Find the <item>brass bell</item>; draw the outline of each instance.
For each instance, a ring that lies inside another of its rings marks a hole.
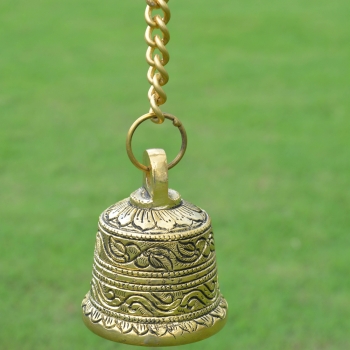
[[[149,170],[144,173],[143,186],[133,193],[127,198],[111,206],[102,213],[99,219],[94,256],[91,286],[82,303],[83,320],[87,327],[96,334],[113,341],[134,345],[149,346],[165,346],[185,344],[202,340],[218,332],[225,325],[227,313],[227,304],[220,292],[217,273],[213,231],[210,218],[206,212],[198,207],[183,200],[177,192],[168,188],[168,166],[165,152],[161,149],[151,149],[144,152],[144,160]]]

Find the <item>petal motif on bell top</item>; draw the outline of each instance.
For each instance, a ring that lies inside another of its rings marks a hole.
[[[126,207],[120,214],[117,219],[120,225],[121,226],[123,227],[129,225],[132,221],[136,212],[136,208],[132,207]]]
[[[108,218],[110,221],[116,218],[120,215],[120,213],[123,209],[124,208],[128,206],[128,202],[126,201],[121,201],[116,204],[109,213],[108,216]]]
[[[203,217],[202,213],[192,210],[191,209],[184,206],[178,209],[179,214],[180,213],[184,216],[192,220],[192,221],[201,222],[203,221]]]
[[[170,231],[175,227],[176,223],[174,219],[166,212],[168,211],[161,211],[153,210],[153,216],[158,228],[165,230]]]
[[[203,212],[203,210],[195,205],[191,203],[184,200],[183,202],[183,206],[184,206],[196,212],[201,213]]]
[[[150,210],[146,210],[138,209],[134,217],[134,224],[135,226],[143,231],[146,231],[151,229],[155,227],[155,223],[152,214]]]
[[[174,219],[178,227],[179,226],[191,226],[193,221],[187,217],[182,213],[178,210],[169,211],[168,212],[170,216]]]

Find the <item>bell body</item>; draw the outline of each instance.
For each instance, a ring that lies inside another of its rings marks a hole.
[[[210,218],[204,210],[181,199],[178,193],[167,188],[167,174],[162,180],[159,172],[152,173],[152,168],[150,174],[144,178],[144,186],[125,199],[111,206],[102,213],[99,219],[95,249],[91,287],[82,302],[83,320],[87,327],[95,333],[110,340],[133,345],[154,346],[178,345],[202,340],[218,332],[225,324],[227,312],[227,304],[220,292],[218,282],[213,232]],[[161,150],[149,150],[148,156],[152,165],[156,151],[162,155]],[[155,205],[157,194],[161,197],[158,204],[163,206]],[[157,163],[159,171],[159,159],[155,159]]]

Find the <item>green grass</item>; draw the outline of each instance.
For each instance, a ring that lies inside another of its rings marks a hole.
[[[177,0],[168,2],[172,10],[169,74],[170,81],[166,88],[169,98],[165,110],[178,116],[185,124],[189,137],[189,147],[185,158],[170,174],[171,187],[177,189],[184,198],[206,209],[213,218],[221,289],[229,303],[228,325],[218,335],[200,343],[185,346],[180,349],[267,350],[342,350],[350,348],[350,151],[350,33],[349,26],[350,6],[348,0],[242,1]],[[134,349],[103,340],[87,330],[80,319],[80,302],[89,287],[98,215],[108,206],[127,196],[141,184],[141,173],[128,161],[124,147],[126,132],[133,121],[148,110],[143,13],[146,1],[76,1],[2,0],[0,7],[0,208],[1,214],[0,229],[0,348],[5,350],[82,349]],[[158,126],[148,122],[137,131],[134,146],[140,156],[145,147],[165,147],[170,158],[175,155],[180,144],[178,132],[169,125]]]

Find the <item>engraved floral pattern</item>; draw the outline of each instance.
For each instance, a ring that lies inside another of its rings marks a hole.
[[[219,304],[214,310],[207,314],[189,321],[165,323],[158,323],[132,322],[124,320],[120,320],[105,314],[94,307],[89,300],[89,294],[87,294],[82,303],[82,307],[84,315],[90,318],[91,322],[95,323],[99,323],[107,329],[117,329],[123,334],[135,333],[140,336],[148,334],[154,334],[160,337],[170,334],[174,337],[178,337],[185,333],[191,333],[196,331],[197,329],[205,327],[207,328],[212,326],[217,319],[222,320],[226,318],[227,310],[227,304],[224,298],[221,297]]]
[[[84,316],[93,324],[98,324],[113,333],[126,335],[168,337],[166,342],[212,326],[221,327],[226,317],[227,305],[220,293],[217,277],[214,240],[209,217],[203,210],[183,200],[179,206],[168,209],[152,209],[138,208],[130,204],[127,199],[108,208],[100,217],[96,240],[93,273],[90,290],[82,304]]]
[[[175,229],[194,228],[200,226],[206,219],[206,213],[194,205],[184,201],[182,205],[174,208],[162,210],[154,209],[147,209],[132,207],[127,199],[109,208],[106,212],[104,218],[107,223],[116,227],[126,229],[131,229],[146,232],[153,230],[168,231],[166,232],[177,230]]]
[[[189,264],[195,262],[202,257],[208,258],[215,249],[212,233],[211,232],[206,236],[201,236],[195,241],[183,241],[173,242],[169,244],[164,243],[162,244],[152,245],[148,247],[144,243],[141,247],[137,243],[130,243],[124,244],[123,241],[118,239],[113,236],[110,236],[107,246],[108,250],[107,255],[117,262],[123,264],[134,262],[136,267],[143,268],[151,267],[156,270],[173,271],[174,266],[180,266],[185,263]],[[101,242],[97,237],[100,252],[101,250]]]

